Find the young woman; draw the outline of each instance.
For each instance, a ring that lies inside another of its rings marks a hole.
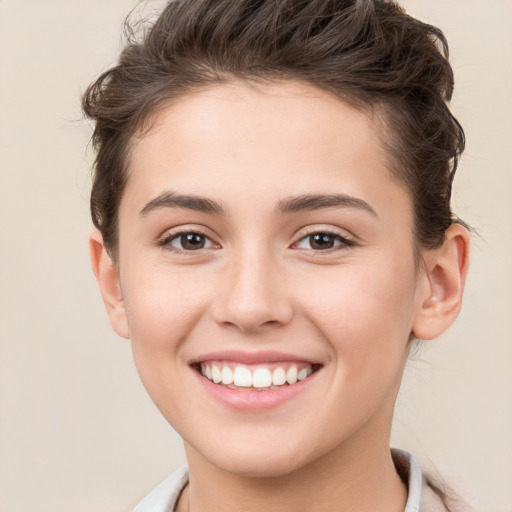
[[[138,512],[205,512],[238,510],[384,512],[461,510],[423,476],[413,455],[389,447],[392,414],[404,367],[414,340],[435,338],[450,326],[459,312],[468,262],[468,232],[450,210],[451,185],[464,142],[463,131],[447,107],[454,86],[445,38],[439,30],[412,18],[393,2],[362,0],[176,0],[170,2],[141,41],[129,41],[117,65],[98,78],[84,94],[84,110],[96,123],[94,141],[97,152],[91,207],[96,231],[90,239],[92,265],[114,330],[132,341],[137,369],[152,400],[184,440],[189,465],[173,474],[134,509]]]

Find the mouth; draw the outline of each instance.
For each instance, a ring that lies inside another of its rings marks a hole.
[[[201,376],[217,386],[240,391],[254,391],[258,392],[288,388],[308,379],[322,367],[323,365],[304,361],[283,361],[254,364],[242,364],[241,362],[221,360],[209,360],[195,363],[191,365]]]
[[[189,366],[196,377],[201,389],[210,397],[231,409],[252,413],[282,406],[300,396],[314,397],[318,387],[318,382],[322,382],[317,377],[324,365],[299,355],[274,351],[265,351],[251,352],[235,350],[225,350],[208,353],[189,361]]]

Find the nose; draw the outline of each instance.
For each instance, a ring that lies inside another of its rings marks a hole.
[[[213,315],[216,322],[221,325],[235,327],[243,332],[250,333],[262,332],[285,325],[290,322],[293,316],[293,305],[284,280],[282,271],[272,257],[261,252],[247,251],[249,254],[234,256],[232,261],[228,262],[229,270],[225,269],[219,293],[213,305]]]

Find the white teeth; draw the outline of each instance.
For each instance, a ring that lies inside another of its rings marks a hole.
[[[286,382],[286,373],[283,368],[278,368],[274,370],[272,377],[272,384],[277,386],[284,385]]]
[[[213,366],[212,369],[212,379],[214,383],[220,383],[222,379],[221,375],[221,371],[219,370],[217,366]]]
[[[288,369],[286,376],[287,383],[291,385],[296,383],[297,381],[297,368],[293,366]]]
[[[297,376],[297,380],[300,381],[304,380],[308,376],[307,372],[307,368],[304,368],[299,371]]]
[[[237,366],[234,371],[233,382],[236,386],[243,387],[252,387],[252,374],[250,370],[246,368],[241,366]]]
[[[229,366],[222,363],[210,364],[202,363],[200,367],[201,374],[214,383],[233,387],[234,390],[240,387],[247,388],[253,387],[260,390],[273,389],[287,385],[292,385],[309,377],[313,372],[313,366],[310,364],[298,370],[298,364],[291,364],[286,371],[283,367],[277,367],[272,371],[268,368],[262,367],[258,367],[252,371],[248,368],[244,366],[237,366],[233,369]]]
[[[268,369],[256,369],[253,373],[252,377],[253,383],[253,387],[260,388],[270,387],[272,384],[272,375]]]
[[[222,370],[222,382],[224,385],[228,385],[233,383],[233,371],[228,367],[224,367]]]

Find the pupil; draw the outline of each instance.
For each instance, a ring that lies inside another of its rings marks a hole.
[[[316,234],[312,236],[311,246],[315,249],[328,249],[334,247],[334,239],[331,235],[327,234]]]
[[[181,239],[182,245],[184,249],[199,249],[203,248],[205,243],[204,236],[200,234],[196,233],[188,233],[190,234],[182,235]]]

